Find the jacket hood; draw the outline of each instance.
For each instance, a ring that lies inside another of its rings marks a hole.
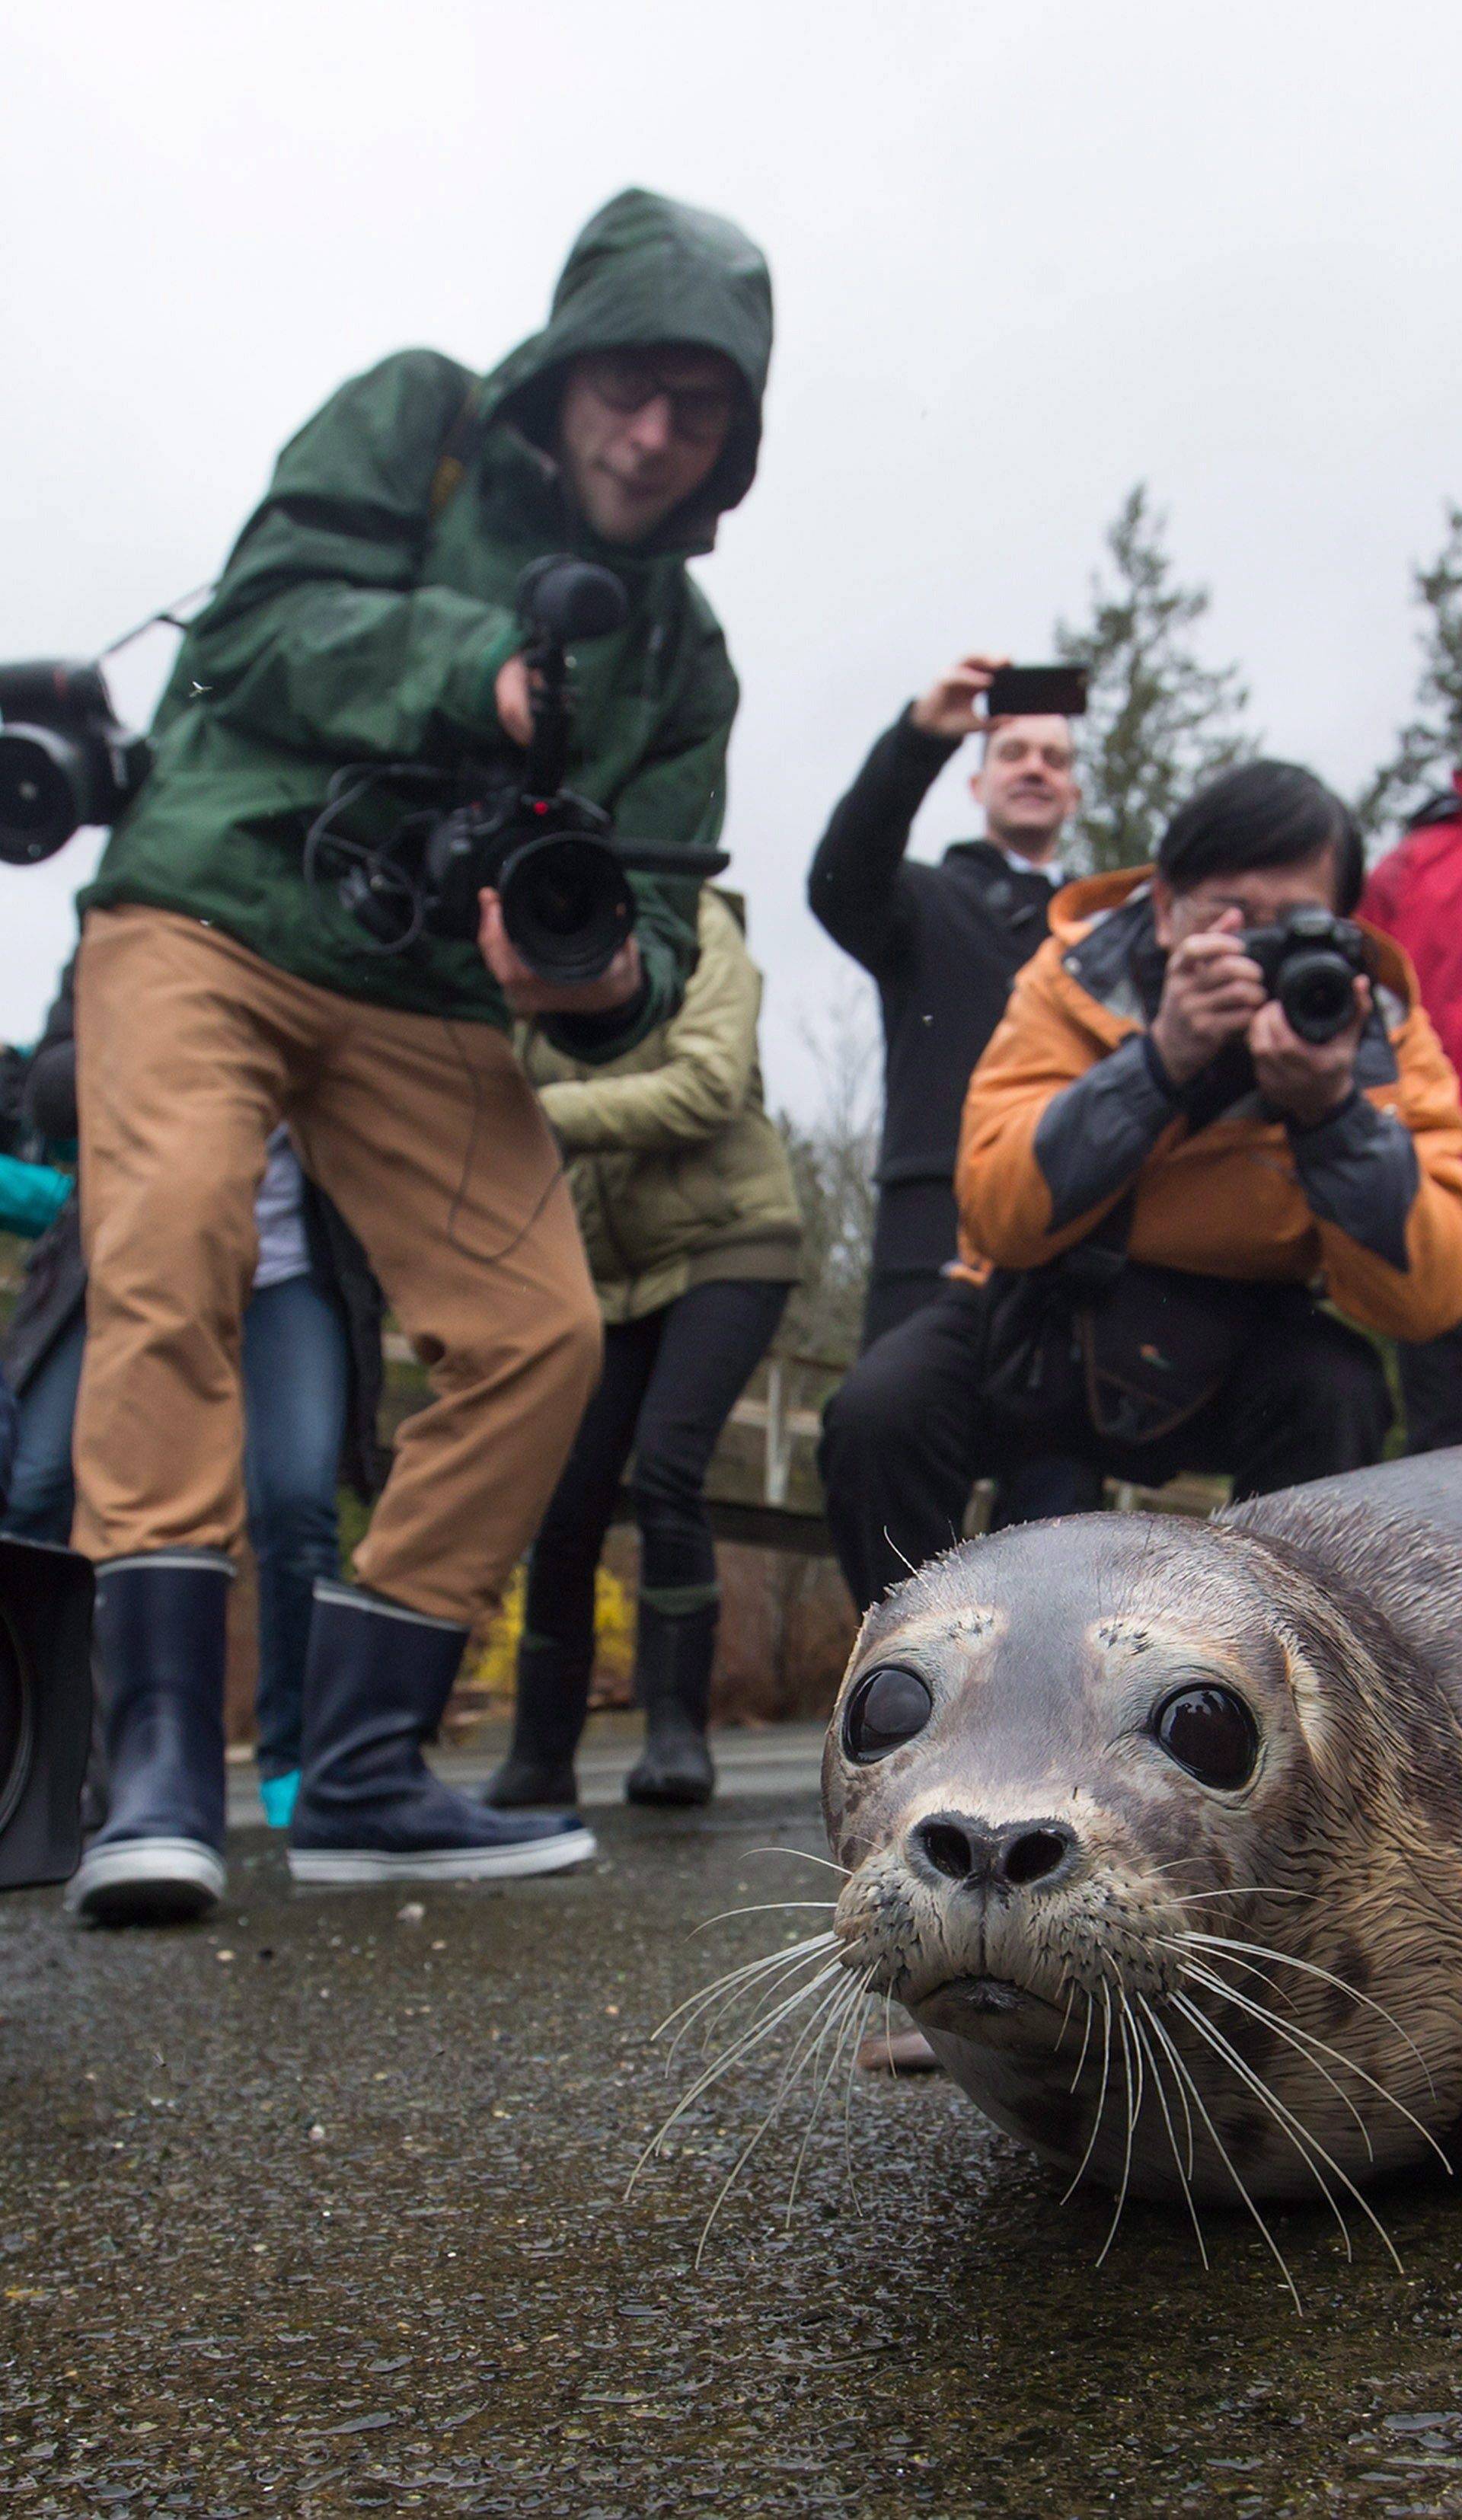
[[[1147,889],[1156,871],[1152,865],[1080,878],[1062,887],[1053,898],[1049,916],[1049,929],[1064,958],[1078,945],[1091,936],[1105,919]],[[1397,1005],[1386,1010],[1389,1029],[1419,1003],[1418,985],[1408,958],[1395,941],[1364,920],[1357,920],[1372,947],[1376,980]]]
[[[576,239],[556,286],[547,326],[507,357],[486,379],[478,411],[484,425],[506,420],[542,452],[552,452],[563,365],[582,353],[676,340],[718,351],[732,362],[743,390],[725,454],[701,490],[673,515],[642,550],[642,556],[688,555],[712,548],[719,517],[743,499],[755,475],[773,337],[772,280],[763,254],[738,227],[719,215],[637,188],[618,195],[594,215]]]

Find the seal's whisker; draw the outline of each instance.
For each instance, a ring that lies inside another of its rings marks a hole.
[[[1331,2085],[1360,2125],[1371,2159],[1375,2155],[1362,2120],[1351,2101],[1311,2051],[1317,2050],[1356,2077],[1411,2124],[1430,2146],[1450,2176],[1453,2167],[1442,2147],[1403,2101],[1359,2064],[1297,2022],[1281,2023],[1269,2008],[1243,1995],[1219,1978],[1188,1961],[1183,1973],[1192,1975],[1255,2016],[1301,2052]]]
[[[1313,1975],[1375,2013],[1390,2026],[1410,2049],[1427,2076],[1429,2087],[1435,2094],[1435,2083],[1423,2052],[1392,2013],[1349,1983],[1315,1963],[1262,1946],[1229,1938],[1188,1933],[1176,1938],[1199,1947],[1243,1953]]]
[[[753,1987],[738,1988],[719,2004],[706,2026],[700,2051],[708,2069],[731,2055],[738,2042],[748,2035],[767,2014],[758,2011],[729,2038],[726,2047],[713,2047],[722,2022],[746,2002],[766,2006],[784,1993],[793,2004],[810,1984],[820,1982],[816,1976],[798,1990],[790,1983],[807,1968],[821,1969],[829,1954],[801,1955],[792,1964],[770,1973]]]
[[[770,2106],[738,2155],[721,2186],[707,2216],[696,2250],[694,2264],[699,2269],[713,2226],[745,2166],[779,2114],[788,2092],[809,2055],[824,2014],[838,2009],[845,2000],[846,1987],[840,1984],[823,1993],[808,2021],[800,2026],[790,2053],[782,2069]]]
[[[1195,1892],[1179,1891],[1184,1907],[1218,1899],[1248,1897],[1313,1899],[1317,1894],[1304,1889],[1264,1884],[1245,1884],[1228,1888]],[[1183,1862],[1197,1859],[1178,1859]]]
[[[1288,2045],[1326,2081],[1355,2122],[1370,2160],[1374,2161],[1374,2147],[1364,2121],[1352,2100],[1323,2064],[1265,2007],[1250,2001],[1218,1975],[1186,1963],[1181,1973],[1184,1978],[1213,1992],[1244,2011]],[[1339,2062],[1349,2064],[1350,2060],[1340,2057]],[[1383,2092],[1382,2096],[1390,2098],[1390,2094]]]
[[[1312,2153],[1328,2164],[1359,2202],[1359,2193],[1300,2120],[1279,2101],[1268,2085],[1246,2063],[1202,2011],[1179,1994],[1172,1994],[1168,2000],[1228,2068],[1260,2101],[1308,2170],[1337,2222],[1350,2262],[1354,2254],[1349,2228],[1341,2208]]]
[[[1203,2268],[1208,2272],[1210,2262],[1191,2187],[1193,2153],[1191,2119],[1188,2115],[1186,2098],[1179,2084],[1177,2088],[1187,2121],[1187,2168],[1185,2172],[1157,2056],[1136,2014],[1133,2010],[1130,2015],[1132,2033],[1144,2050],[1163,2118],[1187,2211],[1193,2227]]]
[[[687,2013],[694,2019],[700,2010],[728,1989],[749,1985],[754,1980],[782,1966],[793,1967],[802,1959],[833,1950],[836,1937],[825,1931],[741,1964],[688,1997],[669,2014],[652,2035],[657,2040]]]
[[[829,1912],[837,1906],[835,1900],[821,1901],[786,1901],[755,1904],[716,1912],[691,1929],[687,1939],[693,1939],[716,1924],[742,1915],[798,1911],[813,1911]]]
[[[1089,2044],[1093,2013],[1093,1999],[1090,1990],[1082,1990],[1085,1993],[1086,2006],[1085,2025],[1082,2048],[1070,2091],[1074,2094],[1080,2083]]]
[[[705,2068],[663,2122],[638,2160],[626,2192],[630,2192],[647,2162],[658,2152],[672,2127],[709,2088],[775,2031],[802,2004],[842,1976],[841,1962],[832,1962],[775,2005],[771,2013],[752,2025]]]
[[[1053,2053],[1059,2053],[1070,2022],[1071,2013],[1076,1995],[1080,1991],[1077,1980],[1072,1979],[1070,1983],[1061,2028],[1055,2043]]]
[[[851,2018],[846,2048],[847,2065],[843,2091],[842,2120],[845,2185],[851,2194],[860,2220],[868,2219],[856,2180],[852,2155],[851,2125],[852,2100],[856,2080],[860,2045],[858,2016],[854,2014]],[[864,1982],[865,1999],[870,1989],[872,1970]]]
[[[748,1858],[775,1856],[782,1856],[807,1862],[834,1871],[846,1878],[851,1878],[852,1874],[849,1868],[828,1859],[802,1849],[787,1847],[763,1846],[746,1850]]]
[[[1404,2273],[1402,2263],[1388,2231],[1355,2182],[1319,2140],[1243,2059],[1195,2004],[1176,1993],[1169,2000],[1262,2100],[1303,2153],[1306,2147],[1322,2160],[1354,2201],[1377,2233],[1399,2273]],[[1313,2160],[1309,2169],[1331,2204],[1346,2239],[1348,2260],[1352,2254],[1349,2228]]]
[[[1110,2067],[1112,2013],[1109,1988],[1104,1978],[1100,1990],[1103,2005],[1103,2046],[1102,2078],[1097,2105],[1086,2146],[1075,2176],[1059,2200],[1061,2206],[1070,2200],[1084,2176],[1095,2145],[1105,2107]]]
[[[817,2081],[817,2055],[814,2061],[815,2088],[805,2130],[794,2166],[786,2206],[786,2223],[789,2228],[806,2157],[826,2092],[838,2069],[850,2029],[856,2039],[865,2005],[872,1970],[854,1982],[841,2007],[834,2006],[818,2043],[818,2056],[829,2035],[833,2035],[832,2052],[820,2080]]]
[[[1147,1999],[1139,1993],[1137,2001],[1174,2064],[1180,2088],[1186,2087],[1218,2151],[1242,2200],[1280,2270],[1299,2315],[1304,2316],[1303,2306],[1290,2270],[1263,2216],[1240,2177],[1210,2116],[1197,2084],[1178,2050]]]
[[[1127,2101],[1127,2134],[1123,2172],[1111,2225],[1102,2248],[1095,2262],[1098,2269],[1102,2266],[1116,2236],[1129,2190],[1135,2125],[1141,2102],[1142,2091],[1140,2059],[1136,2061],[1135,2086],[1132,2057],[1127,2023],[1129,2007],[1125,1992],[1119,1985],[1117,2026],[1122,2045],[1122,2053]]]

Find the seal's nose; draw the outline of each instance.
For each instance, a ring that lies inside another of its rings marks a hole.
[[[941,1876],[953,1882],[1020,1888],[1050,1878],[1066,1868],[1076,1849],[1075,1832],[1058,1822],[1016,1823],[997,1829],[960,1814],[941,1813],[922,1821],[911,1833],[915,1853]]]

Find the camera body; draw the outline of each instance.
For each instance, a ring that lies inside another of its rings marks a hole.
[[[1302,905],[1271,925],[1245,931],[1235,940],[1242,952],[1259,965],[1269,996],[1277,1000],[1296,1035],[1312,1046],[1323,1045],[1342,1032],[1354,1016],[1353,980],[1369,973],[1371,962],[1368,940],[1356,923],[1315,905]]]
[[[37,864],[55,854],[82,825],[111,825],[140,788],[152,761],[147,739],[128,733],[118,721],[100,666],[52,660],[0,666],[0,860],[15,865]]]
[[[568,642],[605,635],[627,616],[625,590],[611,571],[565,556],[549,556],[531,563],[518,580],[515,598],[532,696],[533,735],[526,753],[512,761],[465,759],[453,771],[411,764],[354,766],[336,774],[307,839],[306,866],[312,877],[334,876],[338,899],[382,953],[404,952],[423,933],[470,942],[477,937],[481,889],[498,891],[507,935],[530,969],[557,985],[579,985],[601,975],[633,930],[637,909],[629,873],[656,873],[698,880],[726,869],[726,853],[698,847],[622,840],[604,810],[562,786],[572,724]],[[404,807],[383,839],[359,839],[345,827],[357,810],[382,794]]]

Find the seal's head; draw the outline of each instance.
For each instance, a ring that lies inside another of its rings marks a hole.
[[[953,2073],[990,2115],[1056,2161],[1157,2195],[1195,2191],[1303,2192],[1309,2156],[1283,2120],[1303,2083],[1306,2121],[1365,2162],[1417,2144],[1402,2115],[1383,2105],[1358,2153],[1358,2083],[1336,2097],[1336,2045],[1396,2089],[1398,2043],[1366,1999],[1373,1845],[1394,1892],[1396,1786],[1407,1762],[1405,1709],[1360,1638],[1292,1561],[1245,1532],[1159,1517],[1092,1515],[975,1542],[931,1564],[868,1613],[835,1711],[824,1760],[824,1802],[832,1851],[850,1871],[833,1920],[845,1965],[910,2009]]]

